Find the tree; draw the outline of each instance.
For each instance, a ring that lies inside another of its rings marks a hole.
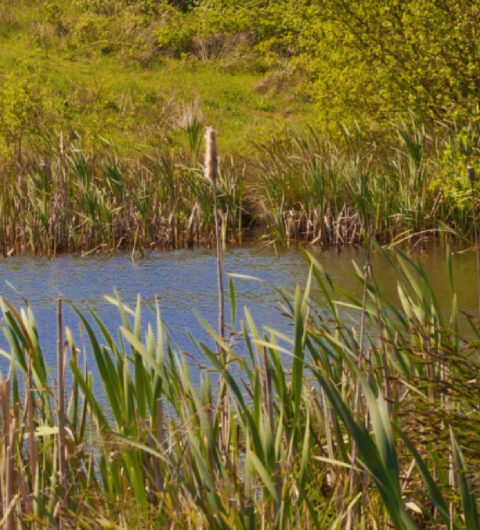
[[[44,101],[38,86],[35,86],[33,79],[27,76],[11,75],[7,75],[0,83],[0,134],[4,139],[7,146],[11,146],[16,152],[17,157],[21,158],[22,140],[25,137],[29,137],[38,134],[45,106]]]
[[[376,0],[360,0],[356,2],[345,0],[322,0],[324,37],[313,49],[316,58],[311,65],[312,72],[317,73],[313,91],[323,108],[357,117],[366,115],[379,119],[386,118],[390,121],[395,113],[411,110],[425,119],[444,119],[460,113],[467,114],[477,105],[480,98],[480,0],[427,0],[420,2],[413,0],[394,0],[387,2]]]

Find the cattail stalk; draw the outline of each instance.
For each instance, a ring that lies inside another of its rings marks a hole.
[[[5,527],[4,525],[5,530],[14,530],[15,528],[14,496],[13,492],[14,482],[14,452],[16,428],[16,419],[13,417],[9,426],[8,439],[8,445],[6,449],[6,458],[7,462],[6,475],[6,480],[5,511],[4,515]]]
[[[209,180],[213,187],[214,202],[213,207],[215,226],[215,230],[217,257],[217,271],[218,293],[219,317],[219,333],[221,338],[224,339],[225,333],[224,300],[223,273],[223,256],[221,238],[221,231],[219,223],[217,196],[217,185],[216,187],[218,168],[218,162],[216,142],[216,135],[213,128],[207,126],[205,135],[206,141],[205,170],[205,177]],[[223,351],[220,352],[223,357]]]
[[[37,442],[35,438],[34,411],[35,403],[34,398],[34,394],[32,386],[32,357],[31,352],[29,352],[28,363],[28,369],[25,380],[26,385],[27,407],[27,417],[29,434],[28,437],[29,452],[31,475],[32,493],[35,488],[37,470],[38,460],[38,451]]]
[[[217,258],[217,281],[219,313],[218,320],[220,338],[223,341],[225,337],[225,321],[224,298],[223,275],[223,252],[221,238],[221,232],[219,221],[217,198],[217,187],[218,161],[215,132],[213,128],[207,126],[205,134],[206,143],[205,166],[205,175],[212,185],[214,199],[213,210],[215,225],[215,231]],[[221,445],[225,458],[227,457],[228,433],[228,401],[226,387],[224,379],[222,377],[219,397],[220,413],[220,433]],[[218,352],[221,362],[225,363],[225,351],[223,347],[218,344]]]
[[[3,432],[3,463],[2,467],[5,476],[2,490],[3,498],[3,528],[6,530],[13,530],[14,526],[14,513],[11,504],[13,496],[13,449],[15,429],[16,428],[15,419],[10,420],[10,378],[0,383],[0,396],[2,408]]]
[[[58,335],[57,342],[57,360],[58,394],[57,398],[58,402],[58,447],[59,469],[59,479],[62,495],[65,495],[66,489],[66,465],[65,442],[65,405],[64,401],[65,383],[64,354],[63,323],[62,298],[57,298],[57,329]],[[63,520],[61,516],[59,522],[59,526],[63,528]]]
[[[477,279],[477,293],[479,312],[480,314],[480,251],[478,237],[478,230],[476,217],[475,198],[475,169],[471,166],[467,166],[467,173],[471,186],[472,207],[473,213],[474,233],[474,237],[476,253]]]

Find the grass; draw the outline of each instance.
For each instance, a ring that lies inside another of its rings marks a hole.
[[[305,133],[286,132],[283,137],[257,145],[261,154],[254,170],[258,176],[252,187],[257,197],[262,197],[263,219],[270,239],[286,243],[290,239],[298,239],[325,246],[366,245],[365,234],[369,234],[380,243],[394,245],[412,240],[415,245],[424,246],[428,240],[447,239],[458,242],[472,240],[474,231],[472,220],[476,202],[469,193],[466,167],[459,164],[454,169],[443,166],[442,158],[456,140],[454,135],[433,141],[413,118],[409,125],[402,121],[391,125],[397,139],[386,153],[376,154],[376,144],[356,146],[350,137],[343,146],[324,139],[313,128]],[[454,174],[447,177],[446,170]],[[450,185],[457,189],[448,191]]]
[[[140,298],[135,308],[126,307],[119,298],[108,298],[120,310],[119,334],[112,334],[95,314],[77,313],[88,338],[95,369],[104,386],[107,402],[100,401],[93,391],[92,368],[82,364],[70,329],[65,329],[66,353],[73,376],[72,388],[65,389],[65,428],[56,418],[55,382],[44,360],[31,310],[19,311],[3,300],[3,330],[9,342],[11,365],[7,381],[2,381],[3,433],[8,425],[12,434],[1,439],[3,516],[38,527],[74,524],[78,527],[180,527],[243,528],[270,527],[341,528],[349,520],[352,527],[439,528],[478,528],[477,498],[479,469],[477,380],[471,376],[478,371],[478,324],[470,318],[471,335],[459,337],[454,285],[450,315],[443,314],[419,264],[400,253],[389,258],[399,277],[400,307],[391,307],[370,277],[365,304],[336,287],[313,257],[307,256],[312,268],[305,290],[285,295],[285,307],[293,326],[290,334],[257,327],[246,308],[236,328],[240,333],[224,340],[204,323],[225,357],[197,342],[199,365],[173,349],[158,312],[153,322],[143,324]],[[358,323],[341,319],[345,308],[369,322],[362,347]],[[64,489],[58,475],[60,447],[57,440],[63,440],[67,454]],[[313,284],[324,293],[325,307],[317,308],[308,294]],[[8,468],[15,478],[10,497],[6,497],[8,477]],[[226,383],[227,397],[216,391],[219,376]],[[20,390],[23,380],[30,382],[31,401]],[[352,447],[358,447],[358,455],[352,468]],[[357,384],[360,391],[359,407],[355,407]],[[358,363],[360,349],[365,348],[362,363]]]
[[[187,58],[180,60],[165,56],[151,67],[143,67],[132,60],[122,60],[117,54],[104,55],[98,42],[91,45],[75,43],[74,47],[59,43],[57,36],[48,52],[41,46],[32,45],[31,17],[45,18],[44,14],[28,7],[17,31],[4,37],[5,52],[0,61],[0,75],[24,76],[30,74],[52,104],[60,107],[66,100],[70,108],[64,127],[81,133],[88,149],[102,136],[115,144],[122,154],[131,155],[139,144],[153,144],[156,148],[159,134],[162,141],[167,137],[175,145],[184,141],[178,127],[183,107],[197,100],[206,123],[213,123],[220,132],[219,140],[222,151],[228,154],[243,151],[247,138],[258,128],[266,132],[274,130],[278,120],[299,123],[306,122],[309,107],[295,100],[291,94],[264,93],[255,88],[264,80],[264,74],[256,71],[246,64],[224,64],[214,61],[204,62]],[[56,116],[51,115],[47,117],[49,129],[63,127]]]

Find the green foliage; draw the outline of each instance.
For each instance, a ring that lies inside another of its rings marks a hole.
[[[41,89],[34,78],[28,75],[19,77],[21,76],[10,74],[0,82],[0,134],[8,145],[13,144],[19,144],[24,137],[34,137],[38,135],[43,121],[46,106]]]
[[[319,104],[325,108],[327,118],[339,119],[342,105],[346,114],[364,121],[368,115],[378,120],[412,109],[423,118],[436,118],[468,113],[473,109],[478,99],[478,50],[476,46],[480,5],[476,2],[410,2],[398,1],[385,3],[369,0],[363,0],[354,4],[334,0],[322,2],[326,36],[313,49],[318,50],[319,60],[310,71],[320,74],[314,82],[314,93],[319,96]]]
[[[189,19],[182,13],[174,9],[166,11],[165,22],[157,29],[152,33],[156,40],[156,44],[163,53],[170,53],[178,57],[192,50],[192,42],[196,33],[196,29],[193,20]]]
[[[299,76],[289,89],[292,94],[308,96],[316,103],[315,121],[331,132],[338,132],[339,122],[349,125],[357,119],[365,130],[382,131],[387,121],[412,111],[422,120],[453,119],[462,127],[479,100],[477,32],[480,7],[477,2],[433,2],[396,1],[385,4],[376,0],[362,0],[354,5],[341,1],[284,0],[276,2],[226,0],[172,1],[79,0],[73,4],[58,0],[43,4],[39,9],[39,20],[36,31],[40,43],[48,44],[49,54],[73,49],[76,60],[98,54],[113,55],[120,66],[132,59],[149,68],[163,55],[238,62],[253,68],[261,64],[272,74],[286,66]],[[17,9],[15,20],[28,21],[35,8],[21,4]]]
[[[450,134],[448,135],[442,148],[441,156],[438,162],[438,177],[432,180],[431,186],[435,189],[440,191],[444,197],[455,198],[455,197],[464,198],[470,191],[471,185],[467,177],[465,169],[468,165],[472,165],[478,172],[480,168],[478,164],[478,159],[480,152],[480,121],[477,113],[464,125],[459,127],[456,123],[452,123],[450,127]],[[463,209],[468,208],[468,201],[459,199],[457,205],[459,209]]]

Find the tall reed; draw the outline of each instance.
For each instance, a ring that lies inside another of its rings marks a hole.
[[[473,215],[474,237],[476,257],[477,273],[477,291],[478,303],[479,315],[480,313],[480,252],[478,231],[476,214],[476,210],[475,181],[475,172],[473,167],[469,166],[467,168],[467,173],[471,188],[472,209]]]
[[[479,383],[472,375],[479,371],[477,344],[480,334],[477,323],[469,320],[474,337],[459,335],[454,310],[447,319],[419,263],[401,253],[386,256],[398,277],[399,305],[395,305],[367,278],[367,303],[335,286],[314,256],[306,256],[312,268],[305,289],[284,296],[285,311],[293,324],[290,332],[258,327],[246,308],[242,322],[242,342],[232,347],[204,322],[211,336],[224,348],[230,362],[224,363],[204,342],[197,342],[200,358],[192,359],[173,347],[157,308],[145,324],[140,298],[135,307],[127,307],[117,295],[107,299],[118,308],[121,327],[113,335],[95,313],[77,312],[91,350],[91,359],[82,367],[72,331],[64,329],[73,380],[66,397],[65,430],[67,497],[59,482],[59,419],[52,408],[53,390],[31,309],[18,310],[2,299],[2,328],[9,345],[10,373],[0,386],[2,404],[1,473],[3,519],[38,528],[56,526],[60,514],[65,527],[124,526],[150,528],[180,527],[241,528],[271,527],[342,528],[349,512],[354,513],[352,526],[409,528],[426,527],[478,528],[477,505],[480,463],[478,408]],[[365,313],[365,349],[371,360],[370,368],[358,363],[360,314]],[[359,451],[354,469],[362,478],[362,488],[350,490],[353,446]],[[224,411],[217,381],[221,376],[230,396]],[[31,379],[30,396],[21,394],[19,374]],[[391,415],[385,397],[385,359],[388,366]],[[317,307],[309,294],[314,287],[323,294],[323,306]],[[32,452],[22,440],[30,440],[32,420],[37,450]],[[357,382],[361,386],[360,414],[355,413]],[[376,339],[380,327],[384,335],[383,351]],[[35,474],[32,459],[40,459]],[[357,269],[359,281],[364,282],[363,272]],[[223,411],[226,418],[225,430],[221,427]]]
[[[59,483],[61,494],[63,498],[60,502],[60,511],[63,512],[63,505],[66,501],[67,488],[66,463],[66,450],[65,446],[66,442],[65,421],[65,367],[63,331],[63,311],[62,298],[58,298],[57,303],[57,383],[58,387],[57,392],[57,401],[58,449],[58,459]],[[64,527],[62,514],[59,518],[59,527],[62,528]]]
[[[471,189],[465,185],[464,166],[480,148],[478,125],[472,121],[467,131],[447,122],[432,132],[412,116],[409,120],[396,122],[381,143],[366,137],[360,140],[362,130],[333,141],[312,128],[301,131],[289,130],[223,159],[217,175],[217,197],[222,219],[222,244],[239,241],[244,230],[254,227],[252,232],[278,244],[300,239],[313,245],[342,247],[363,244],[362,214],[355,196],[361,188],[370,212],[370,229],[376,241],[394,246],[409,243],[424,247],[428,241],[465,242],[473,235]],[[136,153],[120,154],[116,146],[106,141],[93,151],[84,151],[82,139],[63,136],[61,142],[56,131],[45,131],[41,142],[24,149],[21,163],[13,172],[9,159],[0,157],[0,173],[4,185],[0,202],[0,252],[4,255],[27,253],[52,255],[62,252],[113,252],[118,249],[182,248],[197,245],[214,245],[214,219],[211,206],[211,186],[205,178],[198,156],[201,140],[201,120],[193,118],[184,128],[186,147],[173,151],[166,145],[155,149],[146,147]]]
[[[40,253],[50,255],[63,252],[113,252],[118,249],[135,247],[140,251],[152,248],[181,248],[200,244],[210,245],[214,222],[211,206],[211,188],[203,177],[200,165],[191,166],[189,155],[180,151],[174,155],[168,151],[121,158],[113,145],[104,145],[95,153],[86,153],[74,142],[65,142],[59,150],[57,136],[45,139],[45,152],[32,153],[25,157],[13,180],[0,160],[0,173],[3,177],[4,189],[0,203],[0,219],[2,223],[0,250],[4,255],[28,253]],[[225,242],[239,239],[238,233],[242,191],[241,172],[230,163],[224,163],[217,184],[221,197],[220,202],[228,206],[224,210]]]
[[[212,185],[213,193],[213,211],[215,227],[215,234],[217,258],[218,306],[219,304],[219,334],[223,340],[225,336],[225,319],[224,298],[223,275],[223,258],[221,233],[221,229],[219,221],[219,217],[220,213],[218,209],[217,184],[218,162],[217,154],[216,137],[215,131],[211,127],[207,127],[205,134],[206,141],[205,164],[205,176]]]

